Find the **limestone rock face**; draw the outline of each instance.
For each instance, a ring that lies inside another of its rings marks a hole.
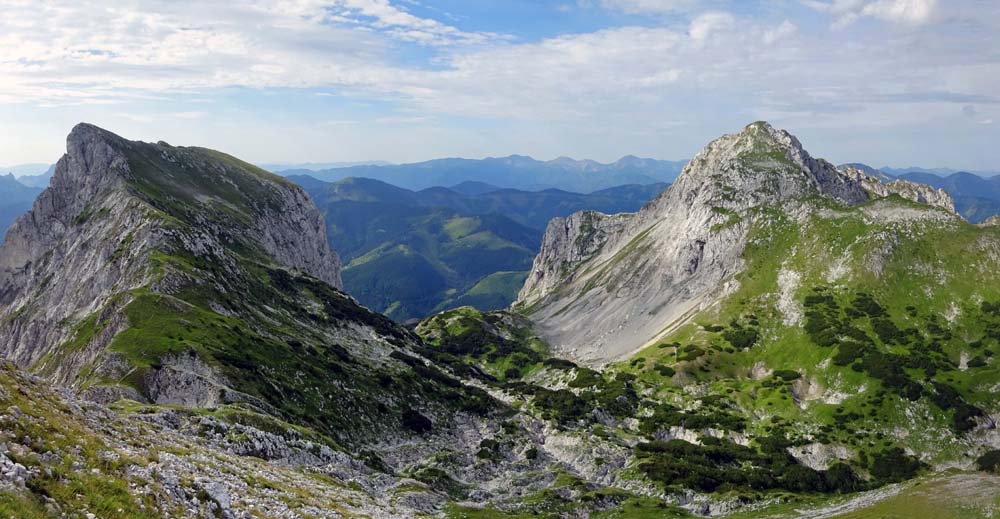
[[[951,196],[943,189],[936,189],[927,185],[900,179],[896,179],[885,182],[881,181],[876,177],[854,166],[843,166],[839,169],[845,176],[859,183],[875,197],[883,198],[895,194],[911,201],[943,209],[951,213],[956,213],[954,202]]]
[[[129,141],[91,125],[79,124],[67,138],[67,152],[58,162],[50,187],[39,196],[31,210],[14,222],[0,250],[0,353],[20,365],[38,371],[59,382],[70,384],[85,366],[91,366],[115,336],[129,325],[121,309],[131,301],[134,291],[143,287],[166,293],[185,282],[184,276],[164,275],[153,259],[164,252],[216,259],[223,268],[237,268],[223,251],[234,242],[254,244],[271,260],[340,288],[340,261],[328,247],[321,215],[306,194],[298,187],[214,151]],[[196,181],[206,183],[208,196],[191,188]],[[95,323],[102,323],[91,338],[83,329],[95,328]]]
[[[741,255],[748,233],[754,223],[770,217],[768,211],[776,208],[793,215],[808,210],[804,198],[820,196],[848,206],[863,203],[872,197],[862,184],[827,162],[810,156],[793,135],[758,121],[739,132],[716,139],[693,158],[672,186],[636,214],[607,216],[588,212],[553,221],[546,232],[541,250],[515,305],[528,313],[556,350],[585,363],[598,364],[625,356],[668,331],[714,299],[725,287],[725,280],[743,268]]]

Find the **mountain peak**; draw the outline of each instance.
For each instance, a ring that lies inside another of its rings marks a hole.
[[[895,195],[951,211],[950,198],[932,190],[906,184],[883,185],[858,171],[842,172],[825,160],[813,158],[793,135],[761,121],[712,141],[687,164],[678,179],[653,202],[635,214],[606,215],[589,211],[553,220],[546,231],[541,248],[517,302],[533,318],[554,349],[583,362],[598,364],[622,357],[648,341],[663,335],[673,324],[684,322],[696,309],[718,298],[728,280],[745,269],[744,248],[756,230],[772,225],[772,214],[784,214],[792,221],[804,224],[815,211],[818,196],[836,202],[844,212],[863,212],[859,206],[873,198]],[[902,218],[931,216],[947,223],[955,220],[929,209],[915,213],[899,212]]]
[[[112,132],[90,123],[84,122],[80,122],[72,128],[67,138],[68,142],[74,142],[100,140],[119,142],[124,142],[126,140]]]
[[[831,164],[823,160],[813,158],[803,147],[799,140],[787,131],[775,128],[765,121],[759,121],[748,125],[738,132],[717,138],[700,151],[685,167],[672,191],[678,196],[685,197],[694,192],[700,192],[708,186],[713,197],[728,199],[726,206],[751,207],[772,204],[816,193],[831,197],[849,205],[855,205],[869,199],[869,195],[860,184],[842,174]]]
[[[102,309],[113,313],[143,290],[176,297],[178,290],[213,276],[234,277],[241,261],[251,261],[260,268],[281,268],[307,274],[340,288],[339,259],[328,247],[322,218],[303,189],[219,152],[197,148],[173,148],[125,139],[90,124],[79,124],[68,134],[66,154],[59,160],[50,187],[40,194],[31,211],[17,220],[9,230],[0,251],[0,312],[9,319],[0,328],[0,351],[21,365],[42,369],[41,360],[73,337],[80,316]],[[69,382],[103,350],[96,347],[70,361],[46,367],[57,381]]]

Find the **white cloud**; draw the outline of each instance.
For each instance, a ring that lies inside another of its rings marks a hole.
[[[862,12],[866,15],[872,16],[890,21],[917,24],[925,23],[930,20],[936,6],[937,0],[879,0],[865,6]]]
[[[917,25],[929,22],[935,14],[938,0],[802,0],[802,3],[818,11],[829,13],[835,17],[835,26],[840,27],[846,26],[863,17],[872,17],[891,22]]]
[[[731,14],[724,12],[710,12],[699,15],[690,22],[689,34],[692,39],[699,42],[707,39],[712,33],[730,28],[733,24],[735,19]]]
[[[962,107],[963,115],[981,125],[990,125],[993,123],[993,119],[988,117],[983,116],[978,108],[972,105],[966,105]]]
[[[653,14],[674,12],[689,9],[695,5],[694,0],[600,0],[602,6],[607,9],[616,10],[631,14]]]
[[[370,20],[375,27],[389,29],[389,34],[403,40],[432,45],[446,45],[460,43],[484,43],[505,37],[494,33],[466,32],[432,19],[417,17],[393,5],[387,0],[338,0],[332,4],[320,7],[335,13],[334,19],[343,20],[350,20],[360,24]]]
[[[245,103],[249,95],[304,96],[254,130],[270,136],[270,124],[311,124],[349,139],[353,146],[376,153],[390,148],[379,139],[397,129],[414,147],[430,145],[430,137],[470,144],[478,132],[446,132],[450,117],[494,130],[489,146],[503,131],[522,136],[526,152],[537,142],[570,142],[636,153],[635,143],[644,142],[660,156],[684,156],[669,150],[688,139],[692,148],[718,132],[751,120],[769,118],[780,124],[844,128],[848,134],[865,125],[886,132],[949,116],[965,126],[997,118],[995,86],[1000,79],[1000,60],[990,52],[969,52],[994,39],[998,8],[951,28],[944,22],[891,31],[858,23],[848,38],[775,9],[762,12],[712,12],[653,18],[643,26],[618,26],[592,32],[546,37],[527,42],[464,31],[441,22],[423,19],[383,0],[257,1],[248,4],[141,0],[113,7],[82,7],[70,1],[45,3],[0,1],[0,104],[73,107],[52,112],[97,114],[137,123],[133,128],[152,128],[139,106],[148,101],[157,125],[208,128],[232,122],[209,103],[228,87],[242,88],[232,104]],[[894,17],[903,23],[947,19],[957,7],[941,4],[927,15],[872,0],[840,0],[811,3],[837,21],[845,17]],[[628,5],[652,14],[679,7],[681,3],[633,0]],[[241,130],[260,113],[241,105],[229,118],[248,118],[231,124]],[[976,105],[984,113],[967,121],[958,110],[965,105]],[[311,103],[337,111],[306,114]],[[114,109],[87,109],[87,105],[119,103]],[[291,140],[299,134],[280,132],[274,138]],[[226,133],[219,130],[204,134],[213,140]],[[196,113],[204,113],[202,122],[191,124]],[[376,142],[363,148],[362,135]],[[6,117],[0,129],[15,128]]]
[[[259,0],[249,3],[207,3],[190,0],[163,3],[150,0],[98,6],[63,0],[43,4],[16,0],[0,0],[0,97],[0,103],[33,102],[56,106],[106,102],[169,92],[235,86],[256,88],[344,86],[367,85],[395,72],[388,66],[395,39],[435,47],[483,45],[505,41],[506,37],[489,33],[467,32],[434,20],[417,17],[382,0]]]
[[[798,31],[798,27],[793,23],[786,19],[778,26],[772,29],[766,30],[763,36],[763,42],[769,45],[793,35]]]

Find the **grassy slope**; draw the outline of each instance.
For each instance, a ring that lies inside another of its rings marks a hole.
[[[800,224],[773,210],[760,215],[744,255],[748,268],[737,276],[740,288],[720,304],[704,311],[674,335],[601,373],[568,366],[569,392],[540,390],[535,384],[568,378],[550,375],[559,364],[542,356],[511,375],[504,374],[518,347],[498,355],[495,342],[469,333],[484,316],[469,310],[427,320],[416,330],[437,346],[455,352],[508,383],[505,387],[526,398],[537,412],[561,427],[598,430],[589,414],[593,409],[639,417],[639,439],[656,430],[656,424],[680,424],[697,431],[707,428],[749,437],[752,449],[767,453],[768,438],[778,438],[784,447],[816,442],[845,447],[852,453],[845,465],[860,478],[872,478],[856,488],[875,487],[929,470],[934,464],[969,463],[984,450],[967,442],[965,430],[976,420],[961,421],[960,407],[995,414],[997,403],[992,391],[1000,377],[994,355],[1000,352],[1000,314],[987,303],[1000,301],[999,232],[952,220],[896,223],[886,216],[898,211],[931,211],[896,198],[849,210],[819,201],[813,215]],[[847,517],[893,517],[900,509],[916,517],[986,517],[991,503],[976,502],[973,511],[953,484],[934,479],[922,489],[908,490],[880,504],[864,503]],[[813,492],[758,491],[723,485],[718,496],[756,500],[789,500],[788,511],[840,502]],[[864,348],[852,360],[847,336],[838,335],[832,346],[820,346],[805,325],[823,315],[835,315],[843,333],[864,335]],[[556,502],[540,498],[543,504],[526,501],[504,511],[451,509],[453,517],[500,517],[515,510],[546,516]],[[645,512],[640,498],[630,498],[638,504],[634,510],[616,505],[614,517],[641,517],[666,513],[654,499]],[[629,470],[642,479],[643,465],[669,460],[637,452]],[[785,517],[781,505],[745,516]],[[999,487],[994,479],[985,478],[981,494],[994,495]],[[665,403],[675,411],[644,418]],[[636,439],[636,430],[627,427],[613,434]],[[800,321],[785,323],[788,311],[801,313]],[[916,454],[924,463],[922,470],[905,452]],[[972,359],[967,370],[959,367],[963,358]],[[660,480],[668,490],[674,487],[669,478]],[[906,450],[895,457],[891,454],[897,446]],[[910,470],[886,470],[911,464]],[[646,473],[657,480],[661,473]]]
[[[299,189],[288,181],[211,150],[134,143],[128,154],[132,173],[131,185],[150,206],[149,216],[174,234],[161,250],[151,252],[147,260],[157,277],[150,286],[120,294],[112,300],[123,301],[129,327],[115,337],[108,350],[125,358],[130,368],[111,377],[97,369],[83,373],[87,385],[127,385],[146,393],[148,376],[163,366],[168,356],[194,355],[216,370],[229,386],[281,418],[312,428],[343,442],[368,441],[382,433],[402,426],[403,416],[413,408],[432,414],[464,409],[487,413],[491,405],[482,393],[458,386],[433,367],[416,366],[402,353],[417,342],[417,338],[385,317],[357,306],[350,298],[319,280],[280,268],[256,245],[240,232],[259,211],[281,210],[278,187]],[[183,236],[198,230],[217,234],[224,250],[198,255],[190,251]],[[98,318],[99,312],[82,321],[75,336],[64,348],[80,347],[108,324]],[[362,341],[353,328],[368,327],[376,337]],[[167,293],[150,288],[169,278]],[[162,153],[170,153],[174,160],[164,159]]]
[[[922,337],[908,345],[883,343],[872,329],[871,318],[856,318],[852,322],[870,336],[877,351],[909,357],[925,353],[929,344],[941,344],[940,369],[932,378],[924,370],[904,368],[910,377],[932,394],[929,379],[954,387],[968,403],[994,411],[991,394],[982,385],[1000,378],[1000,373],[989,357],[1000,345],[988,338],[980,352],[968,345],[984,336],[984,329],[995,321],[980,310],[980,302],[1000,300],[1000,283],[988,257],[1000,236],[992,229],[981,229],[962,223],[908,225],[865,223],[858,209],[830,218],[813,218],[803,227],[777,215],[771,224],[757,230],[746,251],[748,270],[739,276],[740,288],[719,307],[706,311],[672,337],[640,353],[625,367],[650,383],[663,386],[662,393],[671,395],[690,383],[706,384],[716,393],[733,394],[743,411],[766,417],[779,417],[795,425],[796,435],[815,436],[814,427],[825,425],[836,429],[833,439],[863,450],[889,444],[896,426],[913,433],[904,444],[929,456],[927,462],[952,458],[964,449],[960,440],[942,442],[939,433],[949,430],[950,411],[927,404],[927,396],[917,401],[913,408],[923,410],[915,420],[902,411],[900,398],[881,380],[833,361],[838,348],[818,346],[799,325],[783,325],[784,314],[777,308],[780,270],[795,271],[800,279],[792,298],[801,313],[805,297],[822,288],[832,294],[844,310],[861,290],[873,295],[899,329],[916,328]],[[793,369],[814,386],[843,394],[847,398],[840,404],[812,401],[801,410],[789,386],[768,387],[768,379],[756,380],[751,376],[754,366],[775,370]],[[722,333],[707,332],[705,327],[720,326],[732,329],[731,322],[746,324],[756,316],[760,341],[748,350],[734,350]],[[867,416],[862,437],[848,433],[851,427],[837,426],[835,415],[855,412]],[[693,344],[706,354],[690,361],[676,363],[679,348],[661,346],[670,343]],[[986,358],[986,365],[962,371],[957,368],[962,354]],[[870,270],[884,260],[871,255],[889,242],[895,244],[879,275]],[[658,364],[671,366],[679,374],[665,378],[654,369]],[[950,331],[946,340],[934,335],[927,329],[938,325]],[[845,276],[831,281],[831,271],[844,270]],[[758,420],[762,432],[769,424],[766,420]],[[877,398],[879,393],[890,393],[890,398]]]
[[[380,220],[370,222],[368,232],[374,236],[370,242],[380,244],[362,255],[351,259],[344,271],[345,289],[367,306],[400,321],[425,316],[437,310],[473,303],[486,310],[503,308],[511,303],[520,287],[508,277],[489,278],[500,272],[525,272],[530,266],[539,241],[534,232],[500,216],[464,216],[440,210],[431,210],[403,220],[407,223],[394,232],[389,228],[382,234]]]

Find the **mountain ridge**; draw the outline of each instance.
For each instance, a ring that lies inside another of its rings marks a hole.
[[[534,318],[556,350],[580,361],[601,363],[624,355],[661,336],[715,298],[708,294],[726,290],[722,282],[744,268],[740,255],[750,228],[761,218],[768,218],[768,207],[782,203],[782,210],[795,214],[808,210],[807,199],[815,194],[848,206],[860,205],[873,197],[855,177],[848,176],[824,160],[811,157],[793,135],[757,121],[735,134],[723,136],[709,144],[690,161],[675,183],[638,213],[611,216],[588,212],[553,221],[547,229],[542,248],[515,306]],[[911,195],[932,199],[942,194],[913,184]]]
[[[416,190],[439,186],[455,185],[467,181],[502,184],[498,187],[535,191],[548,188],[557,188],[572,192],[586,193],[624,184],[648,184],[673,181],[685,161],[664,161],[627,156],[614,163],[602,164],[594,161],[563,158],[547,161],[539,161],[527,156],[512,155],[505,157],[491,157],[479,159],[445,158],[410,164],[373,166],[359,166],[318,171],[298,170],[281,171],[286,176],[305,174],[326,181],[335,181],[350,177],[363,177],[377,179],[399,187]]]
[[[306,425],[345,443],[369,442],[402,427],[411,406],[421,406],[445,428],[444,408],[466,405],[465,389],[447,389],[453,400],[443,400],[440,381],[416,388],[401,380],[396,386],[380,387],[377,377],[403,376],[411,367],[392,356],[419,344],[419,339],[385,317],[367,311],[333,285],[340,285],[340,263],[327,244],[322,217],[306,193],[289,181],[216,151],[130,141],[90,125],[80,124],[71,132],[51,186],[39,197],[31,211],[17,220],[0,249],[0,351],[19,365],[102,403],[128,399],[144,403],[181,405],[190,408],[245,406],[264,414]]]

